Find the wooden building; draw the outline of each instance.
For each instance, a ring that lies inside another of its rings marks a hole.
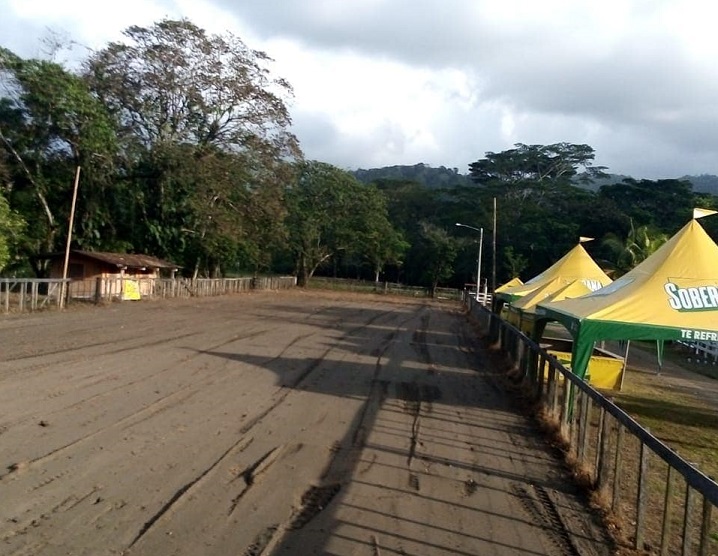
[[[151,295],[156,280],[162,277],[173,278],[180,267],[170,262],[146,255],[70,250],[67,277],[71,279],[68,296],[72,298],[103,299],[137,299],[141,297]],[[63,278],[65,253],[53,253],[44,257],[50,261],[50,278]]]

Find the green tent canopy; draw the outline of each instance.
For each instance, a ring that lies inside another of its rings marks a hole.
[[[573,336],[572,371],[583,379],[595,342],[601,340],[649,340],[718,341],[718,247],[696,220],[692,220],[652,255],[632,270],[609,285],[587,295],[572,299],[540,302],[536,308],[537,319],[544,324],[549,320],[560,321]]]

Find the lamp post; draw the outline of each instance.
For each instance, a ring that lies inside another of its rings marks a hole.
[[[482,248],[483,242],[483,228],[477,228],[456,222],[456,226],[463,227],[471,229],[480,233],[479,248],[477,267],[477,280],[476,301],[479,302],[479,297],[481,274]]]

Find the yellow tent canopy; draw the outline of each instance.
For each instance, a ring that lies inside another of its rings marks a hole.
[[[531,334],[536,306],[542,302],[553,300],[559,300],[573,298],[582,296],[592,292],[593,290],[585,284],[583,280],[575,280],[566,284],[562,278],[558,277],[522,297],[515,300],[508,307],[508,311],[507,320],[518,327],[525,332]]]
[[[497,297],[510,302],[531,293],[556,279],[559,280],[560,285],[566,285],[577,280],[582,281],[590,290],[596,290],[611,283],[611,279],[606,274],[595,262],[586,251],[582,245],[578,244],[550,267],[524,284],[507,288],[501,292],[497,292]]]
[[[583,280],[575,280],[566,284],[562,278],[556,278],[543,286],[524,296],[513,302],[511,306],[525,313],[535,313],[535,308],[540,302],[555,301],[579,297],[594,292]]]
[[[544,301],[558,301],[566,299],[571,299],[583,296],[592,293],[593,290],[586,285],[583,280],[576,280],[561,288],[548,296]]]
[[[495,293],[499,293],[504,291],[509,288],[517,286],[523,285],[523,283],[519,277],[515,277],[510,280],[502,285],[496,288]]]
[[[543,320],[557,320],[565,325],[574,338],[572,368],[577,375],[584,376],[594,342],[598,340],[655,340],[718,341],[718,247],[696,220],[692,220],[652,255],[632,270],[609,285],[583,297],[558,301],[545,301],[538,304],[536,314]]]

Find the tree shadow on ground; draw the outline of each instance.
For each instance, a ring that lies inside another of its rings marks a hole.
[[[566,524],[550,513],[570,511],[562,506],[567,497],[581,497],[576,486],[557,463],[555,452],[541,440],[533,426],[510,401],[495,380],[500,371],[493,369],[460,311],[426,304],[382,307],[275,307],[284,319],[307,328],[279,354],[226,349],[208,350],[201,353],[274,374],[279,390],[300,390],[329,396],[363,400],[317,484],[310,486],[274,544],[268,537],[262,550],[271,548],[273,554],[325,554],[359,550],[400,551],[404,554],[545,554],[545,546],[558,544],[566,550],[575,550],[576,542],[609,546],[607,538],[593,538],[587,526],[584,533],[567,533]],[[451,516],[455,514],[460,523],[468,519],[484,524],[469,534]],[[311,342],[312,330],[329,331],[330,341]],[[585,515],[580,519],[595,520],[597,516]]]

